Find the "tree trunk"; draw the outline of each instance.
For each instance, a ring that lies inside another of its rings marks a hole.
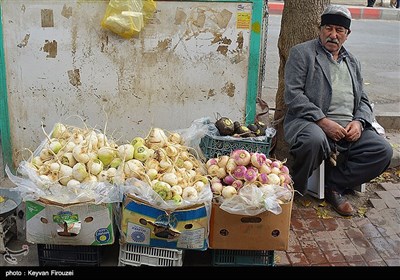
[[[275,146],[272,152],[272,157],[279,159],[288,159],[288,165],[290,165],[291,161],[288,144],[284,141],[283,120],[286,109],[286,105],[284,101],[284,74],[285,66],[289,53],[290,48],[297,44],[317,37],[319,32],[320,20],[320,16],[325,8],[330,2],[330,0],[308,0],[304,1],[294,0],[285,0],[281,23],[281,27],[278,42],[278,46],[280,61],[278,73],[278,87],[275,99],[275,103],[276,110],[274,114],[274,120],[276,131],[275,142]]]

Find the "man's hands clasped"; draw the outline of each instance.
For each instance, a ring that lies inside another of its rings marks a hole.
[[[345,128],[340,125],[334,121],[327,118],[324,118],[316,122],[321,127],[328,137],[332,139],[337,142],[343,139],[350,142],[354,142],[358,140],[361,136],[362,130],[362,125],[360,121],[356,120],[351,121]]]

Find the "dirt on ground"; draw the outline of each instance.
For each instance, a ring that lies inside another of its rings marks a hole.
[[[365,184],[365,192],[358,192],[358,191],[346,193],[345,195],[346,197],[356,210],[355,216],[363,217],[368,210],[374,207],[369,200],[380,197],[376,193],[376,191],[381,191],[385,190],[381,185],[381,183],[400,183],[400,166],[396,167],[390,168],[378,177]],[[295,198],[294,203],[300,208],[311,208],[315,209],[319,218],[341,217],[328,203],[323,200],[318,199],[313,197],[309,195],[304,195],[306,196]]]

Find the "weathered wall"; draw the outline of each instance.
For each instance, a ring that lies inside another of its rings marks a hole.
[[[96,1],[62,0],[56,1],[8,0],[2,1],[4,42],[6,65],[11,138],[14,162],[19,162],[22,156],[17,152],[25,147],[34,149],[44,137],[41,127],[42,121],[48,133],[56,121],[80,126],[84,125],[78,117],[69,117],[79,115],[89,126],[103,128],[107,122],[107,130],[122,140],[128,140],[135,136],[145,136],[151,127],[159,127],[170,130],[188,127],[197,118],[208,116],[215,120],[216,113],[244,121],[245,116],[250,35],[250,20],[237,22],[238,13],[251,13],[251,3],[195,2],[158,1],[156,13],[139,36],[128,40],[101,28],[100,23],[104,15],[108,1]]]

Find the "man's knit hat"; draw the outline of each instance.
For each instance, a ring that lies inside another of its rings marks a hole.
[[[335,25],[342,26],[347,29],[350,30],[351,19],[352,19],[350,11],[344,6],[338,5],[328,5],[321,16],[321,26],[323,26],[329,24]]]

